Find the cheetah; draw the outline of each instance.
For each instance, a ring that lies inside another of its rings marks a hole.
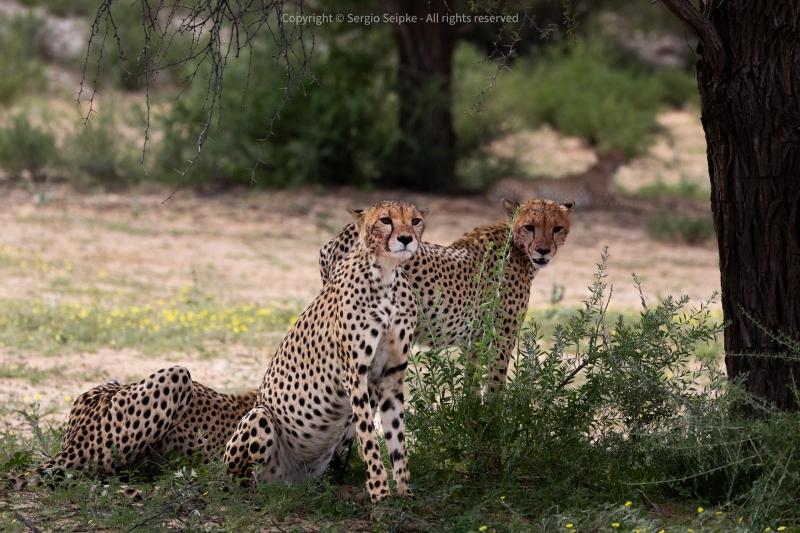
[[[614,199],[614,176],[623,162],[622,153],[613,151],[600,156],[599,162],[593,165],[583,173],[548,179],[525,179],[509,178],[501,179],[490,188],[486,196],[490,202],[495,204],[505,197],[519,203],[531,198],[545,198],[560,202],[570,199],[578,208],[601,207],[606,207],[611,204]]]
[[[113,380],[93,388],[77,397],[69,414],[61,451],[51,460],[27,474],[9,479],[7,486],[20,489],[29,483],[39,484],[45,476],[72,471],[79,471],[89,477],[109,474],[123,467],[131,467],[147,460],[162,462],[165,455],[176,450],[188,455],[202,448],[206,459],[211,459],[230,437],[237,422],[255,403],[256,390],[240,395],[225,395],[192,380],[188,370],[177,365],[154,373],[139,382],[125,385]],[[205,435],[206,443],[201,442],[199,434]]]
[[[441,338],[447,344],[453,346],[477,333],[468,331],[471,314],[470,308],[477,289],[474,279],[489,243],[499,245],[505,241],[509,227],[508,222],[500,221],[475,228],[447,247],[421,241],[415,257],[403,266],[413,287],[421,292],[423,312],[432,320],[442,325]],[[506,286],[509,290],[502,309],[502,333],[505,339],[498,348],[497,360],[493,362],[489,376],[491,390],[495,389],[494,383],[505,383],[510,354],[515,345],[521,313],[527,310],[532,282],[539,270],[547,266],[565,241],[570,230],[570,215],[575,205],[570,201],[559,204],[549,200],[531,200],[520,206],[512,200],[503,199],[501,205],[508,216],[519,210],[512,229],[513,243],[506,265]],[[319,261],[323,285],[330,283],[332,272],[360,236],[359,228],[348,223],[337,236],[321,249]],[[414,334],[419,341],[427,341],[429,333],[421,327]],[[485,270],[494,269],[496,258],[491,253]],[[442,288],[443,299],[437,310],[436,301],[437,288]]]
[[[358,437],[360,453],[367,466],[368,478],[367,488],[373,503],[390,497],[391,493],[373,421],[375,409],[379,409],[397,494],[411,497],[404,430],[403,387],[413,333],[416,327],[417,313],[410,283],[402,267],[417,251],[424,228],[424,211],[406,203],[385,201],[375,205],[366,212],[350,210],[360,237],[351,243],[351,248],[330,272],[329,282],[293,326],[270,361],[257,397],[256,406],[240,421],[226,446],[224,460],[230,473],[239,478],[249,476],[251,467],[260,481],[298,482],[312,476],[320,476],[354,433]]]

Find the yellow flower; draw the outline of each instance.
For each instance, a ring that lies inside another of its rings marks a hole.
[[[610,525],[614,528],[619,528],[620,526],[620,524],[615,522]]]
[[[203,497],[204,496],[208,495],[209,492],[207,491],[203,493]]]
[[[694,533],[694,531],[695,530],[691,529],[686,530],[689,532],[687,533]]]
[[[716,511],[715,514],[717,515],[721,515],[724,513],[721,511]]]
[[[779,531],[783,531],[787,528],[785,526],[781,526],[776,529]]]
[[[93,522],[94,521],[90,519],[88,522],[88,524],[92,524]]]
[[[666,375],[666,376],[668,379],[673,377],[673,373],[672,372],[668,372]]]
[[[666,530],[662,529],[657,533],[665,533],[665,531]]]
[[[764,531],[767,532],[771,531],[771,528],[770,527],[766,527]]]
[[[703,513],[704,511],[705,510],[701,507],[700,506],[697,510],[698,513]]]
[[[632,505],[632,502],[630,501],[626,501],[624,505],[626,507],[628,507]]]
[[[65,399],[66,402],[68,403],[72,401],[72,400],[70,396],[66,396]]]
[[[568,529],[571,529],[573,526],[573,524],[571,523],[567,523],[565,527]]]
[[[505,500],[506,497],[504,495],[500,497],[501,500]]]
[[[23,399],[23,401],[27,403],[30,400],[28,396],[25,396]]]
[[[481,531],[482,532],[487,530],[487,526],[484,525],[484,526],[479,527],[479,531]]]
[[[40,394],[36,394],[34,397],[35,400],[40,400]]]
[[[29,413],[28,411],[29,415],[33,415],[33,411],[29,411]]]
[[[743,517],[741,517],[738,519],[738,523],[741,523],[743,521]]]

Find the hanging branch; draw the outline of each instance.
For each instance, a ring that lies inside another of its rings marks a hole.
[[[197,150],[183,169],[176,169],[183,179],[166,201],[182,187],[186,174],[199,158],[215,118],[219,127],[222,113],[221,95],[224,87],[224,72],[230,57],[239,58],[246,51],[252,61],[254,39],[263,30],[268,31],[275,46],[274,60],[283,65],[286,75],[286,85],[283,89],[283,98],[275,111],[261,142],[261,151],[251,171],[251,180],[262,159],[267,139],[272,135],[274,123],[289,100],[294,88],[302,84],[307,76],[313,77],[309,67],[314,46],[313,33],[308,44],[303,25],[284,25],[285,3],[281,0],[171,0],[169,4],[162,0],[136,0],[141,4],[143,44],[137,55],[137,63],[143,67],[138,76],[144,80],[146,105],[146,126],[141,161],[143,168],[151,122],[150,93],[151,83],[162,70],[176,68],[183,88],[179,96],[201,73],[200,66],[206,62],[209,66],[206,84],[206,98],[203,104],[206,114],[196,141]],[[116,23],[112,14],[112,7],[117,0],[104,0],[97,12],[93,21],[77,101],[89,105],[84,121],[88,123],[94,110],[94,103],[107,39],[110,33],[116,44],[120,59],[126,59]],[[189,41],[188,51],[171,63],[165,59],[176,38]],[[307,14],[305,0],[293,0],[290,15],[296,19]],[[93,75],[89,74],[93,45],[99,50]],[[85,88],[91,75],[92,90]],[[249,82],[249,70],[245,90]]]

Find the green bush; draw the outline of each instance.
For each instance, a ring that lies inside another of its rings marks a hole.
[[[690,244],[697,244],[706,241],[714,236],[714,225],[713,220],[710,216],[698,218],[681,216],[665,213],[655,213],[648,216],[648,232],[653,238],[661,240],[681,239]]]
[[[24,172],[28,172],[31,179],[35,181],[41,181],[44,177],[45,167],[59,160],[59,156],[54,135],[31,124],[29,118],[25,115],[20,114],[12,117],[9,124],[4,128],[0,130],[0,166],[8,172],[13,179],[18,179],[22,177]]]
[[[478,99],[477,93],[488,86],[487,76],[492,76],[497,69],[489,63],[478,64],[485,56],[469,44],[460,44],[455,57],[454,90],[455,125],[461,152],[468,152],[490,138],[519,127],[537,127],[545,122],[566,135],[580,136],[587,139],[600,150],[622,150],[629,158],[640,153],[652,142],[652,134],[657,128],[656,113],[665,108],[678,106],[696,97],[696,83],[688,73],[674,69],[648,70],[630,61],[622,62],[608,51],[607,40],[598,38],[579,46],[565,49],[550,45],[542,55],[519,58],[498,75],[495,88],[486,93],[484,112],[470,113]]]
[[[532,322],[522,333],[519,351],[505,387],[498,393],[486,392],[484,398],[474,392],[484,388],[503,318],[497,304],[504,296],[501,272],[487,273],[486,291],[497,296],[475,312],[482,337],[471,350],[453,352],[444,348],[421,352],[408,372],[409,396],[408,432],[413,435],[410,463],[416,482],[432,489],[457,483],[470,486],[463,490],[487,492],[516,486],[518,503],[537,515],[555,506],[570,508],[590,502],[614,501],[633,493],[630,484],[662,473],[647,463],[652,444],[644,437],[658,432],[660,427],[679,417],[686,407],[702,405],[718,390],[695,387],[699,375],[711,376],[717,385],[722,378],[715,357],[698,358],[695,345],[711,341],[722,329],[709,321],[709,311],[704,305],[687,313],[683,310],[688,298],[677,301],[668,298],[655,308],[644,306],[637,320],[631,323],[621,315],[612,323],[606,322],[605,257],[599,268],[591,297],[567,325],[557,326],[551,348],[543,349],[538,325]],[[465,359],[467,351],[477,351],[477,364]],[[534,485],[534,491],[520,491],[524,484]]]
[[[92,114],[88,122],[76,125],[64,148],[66,163],[71,171],[71,181],[81,187],[98,184],[108,188],[117,188],[133,185],[145,176],[135,152],[141,147],[137,143],[125,138],[121,133],[124,110],[118,110],[115,102],[108,102],[98,114]]]
[[[0,104],[8,104],[18,97],[32,91],[43,90],[46,85],[46,80],[40,59],[43,48],[43,20],[33,15],[15,15],[12,19],[0,14]]]
[[[362,35],[357,44],[333,36],[322,45],[319,36],[312,64],[315,80],[306,79],[304,86],[295,88],[288,103],[272,126],[272,135],[267,141],[254,179],[258,185],[289,186],[304,184],[349,184],[366,186],[378,180],[395,156],[402,139],[396,127],[396,101],[389,96],[392,84],[392,65],[386,58],[391,56],[392,42],[388,29],[375,29]],[[270,123],[283,98],[283,91],[277,88],[286,85],[286,71],[272,59],[271,44],[260,38],[254,44],[251,66],[246,58],[230,62],[226,70],[226,87],[248,87],[246,93],[229,89],[222,96],[221,109],[216,109],[209,134],[192,174],[192,181],[207,181],[222,184],[250,184],[251,170],[258,160],[263,145],[260,141],[270,130]],[[207,85],[199,79],[173,104],[163,123],[165,135],[160,161],[165,173],[186,169],[188,160],[196,154],[198,137],[207,118]]]

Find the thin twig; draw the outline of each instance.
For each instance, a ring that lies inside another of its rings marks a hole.
[[[664,516],[669,518],[671,516],[666,512],[657,504],[652,501],[648,497],[641,489],[636,489],[646,501],[652,506],[655,511]]]
[[[14,510],[14,517],[21,522],[29,529],[34,533],[42,533],[40,529],[39,529],[34,525],[26,519],[18,512]]]

